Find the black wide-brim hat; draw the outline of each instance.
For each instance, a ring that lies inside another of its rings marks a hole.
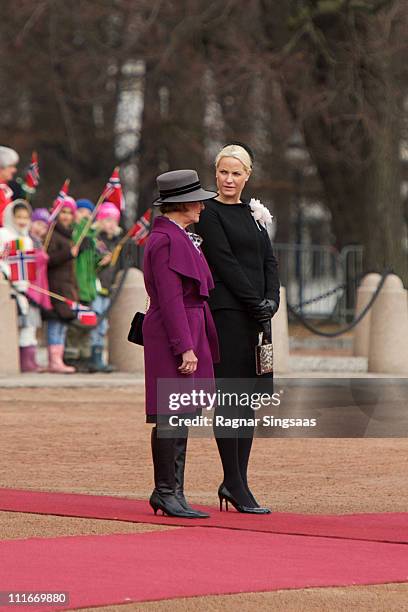
[[[154,207],[169,203],[185,203],[203,201],[213,198],[219,194],[216,192],[208,191],[202,188],[200,182],[197,172],[194,170],[179,170],[163,173],[156,178],[160,196],[153,202]]]

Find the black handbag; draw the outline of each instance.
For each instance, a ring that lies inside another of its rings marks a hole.
[[[272,340],[271,319],[265,326],[266,328],[262,335],[262,342],[258,344],[255,348],[256,370],[256,374],[260,376],[266,374],[273,373],[273,347]]]
[[[139,345],[143,346],[143,338],[142,327],[145,314],[141,312],[136,312],[131,323],[131,325],[128,336],[128,341]]]
[[[127,337],[128,341],[142,346],[144,345],[142,328],[145,315],[145,313],[140,312],[136,312],[131,323],[131,326]],[[147,296],[145,310],[147,311],[149,303],[149,299]]]

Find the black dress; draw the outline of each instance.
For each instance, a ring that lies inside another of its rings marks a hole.
[[[258,305],[265,298],[274,300],[278,305],[280,287],[277,262],[274,256],[270,239],[266,229],[255,221],[248,203],[225,204],[213,199],[206,202],[195,230],[204,238],[201,247],[208,261],[216,287],[210,294],[209,303],[217,329],[220,348],[220,362],[213,367],[220,386],[227,391],[233,390],[224,381],[220,383],[220,379],[249,379],[245,385],[235,383],[237,392],[274,392],[272,375],[256,377],[255,348],[259,340],[260,326],[251,315],[251,308]],[[239,503],[248,506],[258,506],[247,484],[247,470],[254,432],[254,427],[249,426],[230,430],[213,427],[224,471],[224,484]],[[256,417],[250,408],[236,406],[217,408],[215,413],[230,417]]]
[[[220,343],[221,361],[215,367],[216,377],[241,378],[252,378],[256,376],[254,352],[257,343],[260,327],[250,314],[251,307],[258,305],[265,298],[272,299],[279,305],[279,291],[280,287],[277,262],[274,256],[269,236],[265,228],[255,222],[248,203],[224,204],[213,199],[206,202],[206,206],[200,216],[200,222],[196,225],[196,229],[203,239],[202,249],[210,266],[214,278],[215,288],[211,293],[209,303],[217,328]]]

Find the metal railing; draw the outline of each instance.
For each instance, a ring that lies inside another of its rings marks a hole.
[[[353,316],[355,307],[357,287],[363,272],[363,247],[359,245],[351,245],[343,248],[340,252],[330,245],[303,245],[276,243],[273,248],[278,261],[281,284],[286,287],[288,303],[296,307],[303,317],[314,319],[330,318],[338,322],[345,322]]]

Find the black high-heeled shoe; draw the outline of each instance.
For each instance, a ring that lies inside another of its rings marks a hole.
[[[237,511],[241,513],[256,514],[268,514],[271,512],[267,509],[258,507],[250,507],[244,506],[238,503],[231,494],[226,488],[224,484],[221,484],[218,490],[218,494],[220,505],[220,513],[222,510],[223,502],[225,499],[226,507],[226,511],[228,511],[228,503],[230,503]]]
[[[153,492],[149,500],[149,503],[153,510],[156,516],[158,510],[161,510],[163,514],[171,517],[186,518],[201,518],[193,511],[191,512],[183,508],[175,496],[176,495],[161,495],[156,491]]]
[[[265,511],[264,512],[265,514],[269,514],[273,512],[269,509],[269,508],[261,506],[259,504],[253,495],[247,484],[244,483],[245,489],[254,505],[255,508],[260,508]],[[220,489],[225,486],[223,482],[218,489]]]
[[[246,484],[246,489],[249,496],[251,500],[257,508],[262,508],[265,512],[265,514],[269,514],[272,513],[271,509],[268,509],[270,508],[260,506],[256,499],[255,498],[252,493],[248,486]]]

